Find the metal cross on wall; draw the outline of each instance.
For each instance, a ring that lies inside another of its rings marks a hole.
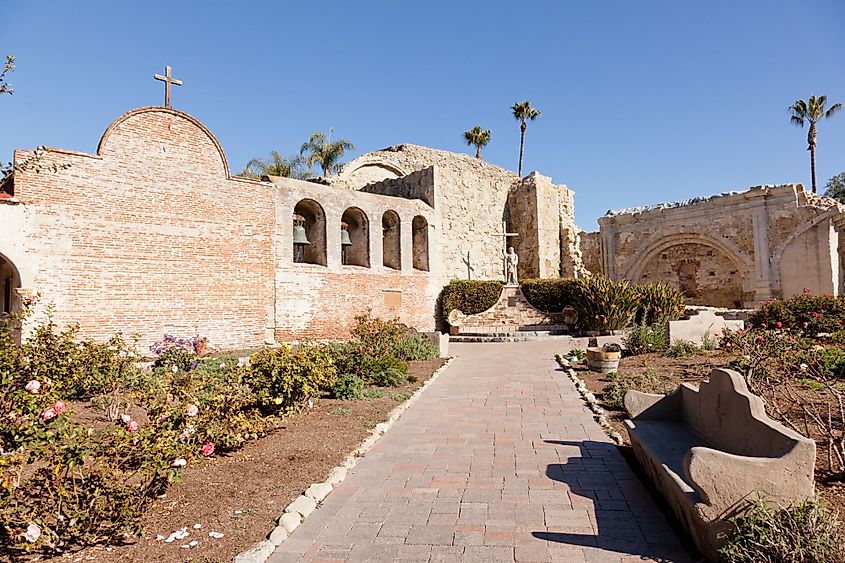
[[[470,251],[468,250],[465,258],[462,260],[467,267],[467,279],[470,280],[472,279],[472,273],[474,269],[471,264],[471,260]]]
[[[502,229],[501,233],[494,234],[493,236],[502,237],[503,241],[503,249],[502,253],[503,261],[503,271],[505,279],[507,280],[507,260],[508,242],[508,238],[515,237],[519,236],[518,233],[507,233],[507,223],[504,219],[502,222]]]
[[[165,108],[171,108],[171,85],[181,86],[183,81],[172,78],[171,73],[171,66],[165,66],[165,76],[157,74],[153,75],[155,79],[165,82]]]

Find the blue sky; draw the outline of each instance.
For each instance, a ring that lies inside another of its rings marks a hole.
[[[769,0],[686,2],[673,0],[532,2],[383,1],[263,2],[77,2],[0,0],[0,55],[16,54],[18,69],[10,76],[16,95],[0,99],[0,159],[9,161],[12,149],[44,145],[93,152],[105,127],[116,117],[134,107],[163,104],[163,86],[151,77],[168,63],[185,85],[174,90],[172,105],[201,119],[221,141],[233,171],[273,149],[292,154],[314,131],[330,129],[355,143],[357,154],[405,142],[470,153],[461,133],[477,124],[493,131],[484,159],[515,171],[520,131],[508,108],[516,101],[527,99],[544,114],[528,127],[524,170],[537,170],[576,190],[576,222],[589,231],[606,210],[746,188],[759,183],[810,182],[806,132],[789,125],[787,107],[795,100],[819,93],[845,103],[845,3],[841,0],[792,2]],[[830,177],[845,170],[845,116],[845,111],[820,126],[817,156],[820,191]]]

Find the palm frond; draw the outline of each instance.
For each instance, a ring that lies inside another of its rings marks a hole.
[[[836,113],[842,109],[843,105],[843,104],[838,102],[834,104],[825,112],[825,118],[829,118]]]

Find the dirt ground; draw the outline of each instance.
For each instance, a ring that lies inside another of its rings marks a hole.
[[[357,447],[375,425],[386,419],[389,412],[426,381],[446,360],[436,360],[411,362],[409,374],[417,377],[419,381],[396,388],[384,388],[382,398],[347,401],[323,399],[315,401],[313,408],[291,417],[282,428],[232,454],[213,457],[185,471],[183,480],[169,489],[165,498],[156,501],[142,520],[144,536],[113,547],[98,546],[48,559],[54,561],[151,562],[230,561],[233,556],[266,537],[285,507],[312,483],[323,481],[334,467],[340,464],[346,455]],[[156,539],[157,535],[166,536],[185,526],[191,534],[187,538],[168,544]],[[197,539],[200,544],[187,550],[179,547]],[[224,533],[221,539],[211,539],[208,534],[213,531]]]
[[[642,373],[648,369],[653,369],[660,375],[666,377],[672,389],[684,381],[697,384],[708,375],[709,371],[715,367],[725,367],[731,359],[729,355],[716,351],[694,355],[688,358],[673,358],[654,353],[622,358],[618,371],[630,373]],[[828,469],[827,452],[824,444],[820,442],[821,436],[813,435],[817,442],[816,484],[823,497],[845,517],[845,484],[840,476],[831,475]],[[618,431],[624,439],[623,452],[629,459],[633,459],[633,455],[623,421],[627,416],[624,411],[611,409],[603,400],[602,390],[608,382],[607,375],[589,371],[581,363],[575,366],[577,376],[582,379],[589,390],[595,394],[614,429]],[[793,392],[800,393],[808,392],[801,382],[789,383]],[[778,420],[778,414],[774,412],[767,412],[773,419]],[[793,413],[795,421],[800,417]]]

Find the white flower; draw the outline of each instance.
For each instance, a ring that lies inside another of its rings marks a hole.
[[[27,383],[25,387],[26,391],[31,392],[29,393],[37,394],[40,389],[41,384],[38,380],[32,380]]]
[[[193,417],[197,415],[198,413],[198,408],[196,405],[192,404],[186,408],[186,415],[189,417]]]
[[[178,372],[178,367],[175,365],[174,364],[171,368],[172,373],[174,373],[174,374]]]
[[[186,465],[187,463],[186,459],[182,458],[177,458],[172,462],[171,466],[174,467],[181,467]]]
[[[805,363],[801,363],[799,366],[799,368],[803,371],[807,371],[809,366]]]
[[[37,541],[41,534],[41,528],[37,525],[31,522],[28,526],[24,535],[25,538],[28,542],[33,543]]]
[[[250,359],[249,355],[244,357],[239,357],[238,360],[237,367],[245,367],[250,365]]]
[[[225,362],[221,362],[219,365],[220,370],[221,369],[224,369],[226,366]]]
[[[127,414],[122,414],[120,418],[123,423],[129,423],[131,420],[131,416]]]

